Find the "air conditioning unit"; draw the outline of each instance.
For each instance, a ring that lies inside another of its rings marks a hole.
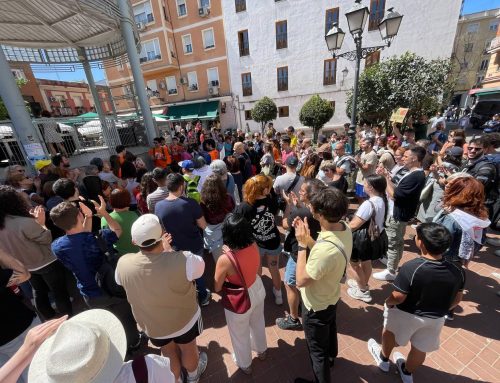
[[[136,22],[137,30],[140,32],[145,30],[146,28],[145,24],[142,22],[138,22],[137,24]]]
[[[203,8],[199,8],[199,16],[201,17],[205,17],[209,15],[210,14],[210,10],[206,7],[201,7]]]
[[[180,82],[182,85],[186,85],[188,82],[187,78],[186,77],[182,77],[180,78]]]
[[[219,93],[219,87],[217,86],[210,86],[208,90],[210,95],[215,96],[217,96]]]
[[[55,102],[58,100],[54,97],[49,97],[49,101],[51,102]]]
[[[162,89],[166,89],[166,85],[165,82],[161,81],[159,83],[159,88]]]

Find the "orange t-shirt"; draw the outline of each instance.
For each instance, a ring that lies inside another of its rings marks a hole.
[[[162,146],[158,149],[154,148],[156,147],[151,148],[148,152],[151,157],[154,157],[154,161],[155,167],[165,168],[169,165],[171,164],[171,157],[168,149],[166,146]]]
[[[260,264],[260,256],[259,251],[257,246],[254,242],[253,244],[241,250],[233,251],[234,256],[237,260],[246,283],[247,287],[252,286],[256,279],[256,277]],[[236,285],[240,286],[242,282],[241,281],[238,274],[237,273],[226,277],[227,281]]]
[[[213,150],[209,152],[210,158],[211,156],[212,161],[219,159],[219,154],[218,150],[214,149]]]
[[[273,147],[273,155],[275,162],[280,162],[281,160],[281,155],[279,151],[276,147]]]

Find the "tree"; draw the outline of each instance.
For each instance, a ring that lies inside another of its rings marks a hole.
[[[442,106],[443,94],[448,94],[452,86],[449,76],[451,68],[451,63],[449,59],[429,60],[408,52],[399,57],[395,56],[366,68],[360,76],[357,109],[357,118],[367,120],[373,123],[383,123],[388,124],[390,116],[394,110],[400,107],[409,108],[408,116],[416,118],[423,115],[433,115]],[[346,113],[350,117],[352,109],[352,89],[348,94]]]
[[[251,116],[254,121],[261,123],[261,130],[263,134],[264,130],[266,124],[270,121],[276,119],[277,115],[277,108],[275,102],[266,96],[257,101],[251,112]]]
[[[6,107],[1,98],[0,99],[0,120],[4,120],[9,118],[8,112]],[[29,82],[25,79],[16,79],[16,82],[19,88],[20,88]],[[30,110],[29,106],[30,105],[25,102],[28,112],[31,113],[31,108]]]
[[[318,94],[314,95],[302,106],[299,117],[300,122],[304,125],[313,128],[313,141],[317,143],[317,139],[319,132],[325,123],[329,121],[333,117],[334,111],[329,101],[322,99]]]

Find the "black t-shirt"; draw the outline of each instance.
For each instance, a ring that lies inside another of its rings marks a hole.
[[[277,212],[278,208],[275,199],[268,195],[266,198],[255,201],[253,206],[245,202],[241,203],[236,209],[235,212],[243,215],[250,223],[253,229],[253,234],[258,246],[264,249],[271,250],[277,249],[280,245],[280,234],[276,225],[274,216]]]
[[[292,224],[295,218],[300,217],[303,221],[306,217],[308,222],[311,236],[316,241],[318,234],[321,230],[320,224],[317,220],[313,218],[311,211],[305,207],[292,207],[287,221],[289,228],[289,232],[286,238],[284,246],[285,251],[289,251],[291,254],[293,259],[296,260],[298,252],[298,242],[295,236],[295,230]],[[309,253],[309,250],[306,252]]]
[[[0,312],[2,313],[0,316],[0,347],[12,341],[26,330],[31,324],[35,316],[35,312],[31,310],[17,297],[15,295],[10,288],[6,287],[12,273],[12,271],[0,268]]]
[[[424,258],[418,258],[405,263],[401,268],[393,284],[396,290],[407,295],[405,301],[396,306],[401,310],[418,316],[432,318],[439,318],[444,316],[449,310],[456,296],[457,292],[463,290],[465,283],[465,273],[462,268],[452,263],[445,260],[435,261]]]
[[[406,222],[413,218],[420,200],[420,194],[425,185],[425,173],[421,170],[416,170],[403,177],[394,190],[394,205],[393,216],[396,220]]]

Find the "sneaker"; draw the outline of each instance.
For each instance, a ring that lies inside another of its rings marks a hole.
[[[408,375],[404,373],[402,369],[405,362],[405,358],[404,357],[401,353],[397,352],[395,352],[393,356],[393,360],[397,367],[402,381],[404,383],[413,383],[413,378],[412,374]]]
[[[208,361],[208,358],[206,353],[204,352],[200,352],[199,355],[199,360],[197,369],[197,373],[195,377],[189,377],[189,373],[187,376],[186,381],[188,383],[198,383],[199,380],[201,376],[206,369]]]
[[[206,289],[207,294],[204,300],[200,302],[201,307],[208,306],[211,300],[211,296],[212,294],[210,290],[208,289]]]
[[[258,353],[257,354],[258,359],[262,361],[264,361],[267,357],[267,353],[265,350],[264,352]]]
[[[448,312],[445,316],[445,320],[448,321],[453,321],[454,319],[454,313],[452,312]]]
[[[373,278],[384,281],[394,281],[396,277],[396,275],[390,272],[388,271],[390,270],[385,269],[385,270],[373,274]]]
[[[281,329],[286,330],[301,329],[302,327],[300,320],[298,319],[299,318],[293,319],[289,313],[285,317],[276,319],[276,325]]]
[[[277,305],[281,305],[283,304],[283,300],[281,288],[280,290],[275,290],[273,286],[273,292],[275,299],[275,304]]]
[[[369,339],[367,344],[369,352],[370,352],[373,358],[380,370],[384,372],[389,372],[390,366],[390,362],[388,361],[383,361],[380,356],[381,352],[381,346],[373,339]]]
[[[251,365],[245,368],[238,366],[238,367],[244,374],[249,375],[252,373],[252,369]],[[235,364],[237,364],[236,362],[236,358],[234,353],[232,353],[232,358]]]
[[[352,298],[363,301],[367,303],[371,302],[372,298],[369,290],[367,290],[363,291],[356,287],[352,287],[347,290],[348,295]]]
[[[487,237],[486,242],[489,246],[496,247],[500,247],[500,238],[488,238]]]
[[[382,257],[384,258],[380,258],[379,260],[382,264],[387,265],[388,260],[387,259],[386,257]]]
[[[348,279],[347,281],[347,285],[352,288],[358,288],[358,284],[356,280],[354,279]]]

